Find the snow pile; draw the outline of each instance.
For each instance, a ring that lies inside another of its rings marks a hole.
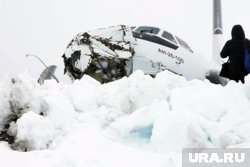
[[[53,81],[47,81],[41,86],[32,78],[25,74],[16,79],[5,78],[0,83],[0,127],[1,133],[6,135],[12,140],[7,140],[0,142],[0,151],[1,163],[7,166],[56,166],[60,167],[79,166],[141,166],[145,167],[170,166],[181,166],[181,149],[187,147],[197,147],[201,148],[216,147],[222,148],[237,147],[250,147],[250,141],[250,77],[247,76],[245,86],[239,83],[231,82],[225,87],[198,80],[186,81],[183,77],[177,76],[167,71],[161,73],[154,79],[138,70],[128,78],[124,77],[120,80],[102,85],[87,75],[71,84],[57,83]],[[24,153],[12,150],[29,151]],[[15,162],[11,161],[12,157],[16,158]]]

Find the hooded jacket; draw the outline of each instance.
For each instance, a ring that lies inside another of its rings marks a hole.
[[[247,73],[244,67],[244,49],[247,48],[250,52],[250,42],[249,40],[245,38],[245,34],[243,28],[240,26],[242,25],[235,25],[232,29],[231,33],[232,39],[227,41],[222,50],[220,54],[222,58],[230,57],[229,58],[230,63],[229,68],[230,75],[232,76],[232,79],[237,78],[242,79],[240,78],[244,78],[244,77]]]

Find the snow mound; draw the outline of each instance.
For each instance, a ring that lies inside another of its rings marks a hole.
[[[33,166],[40,162],[44,166],[126,166],[179,166],[181,149],[187,147],[203,148],[214,147],[218,148],[241,147],[250,147],[250,137],[249,133],[250,127],[250,77],[247,77],[244,85],[230,81],[227,86],[215,85],[206,80],[202,81],[198,80],[186,81],[183,77],[177,76],[167,71],[160,73],[154,78],[144,75],[142,71],[137,71],[130,76],[107,84],[101,84],[88,76],[84,76],[81,80],[77,80],[72,84],[57,83],[53,80],[47,81],[41,86],[27,74],[21,75],[17,78],[5,78],[0,83],[0,141],[0,156],[4,158],[3,162],[15,166],[14,162],[7,161],[12,156],[19,156],[18,160],[19,166]],[[22,151],[31,151],[27,155],[10,149]],[[127,162],[122,164],[119,162]]]

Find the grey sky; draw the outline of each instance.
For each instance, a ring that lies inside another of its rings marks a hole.
[[[66,0],[0,0],[0,59],[0,78],[8,73],[15,75],[22,73],[27,70],[32,76],[37,77],[44,68],[38,61],[31,57],[26,59],[25,54],[30,53],[35,54],[43,59],[47,65],[54,64],[59,67],[56,74],[62,77],[63,69],[63,64],[61,56],[70,40],[78,33],[93,29],[114,25],[122,24],[133,25],[148,25],[161,27],[179,36],[189,43],[193,50],[207,57],[211,57],[212,51],[212,0],[153,0],[155,1],[144,0]],[[222,0],[223,14],[224,39],[227,40],[230,36],[231,27],[235,24],[242,24],[246,32],[247,37],[250,37],[250,26],[249,17],[250,12],[249,8],[250,4],[250,0]]]

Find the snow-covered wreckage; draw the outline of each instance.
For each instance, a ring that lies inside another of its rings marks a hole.
[[[131,64],[131,59],[134,54],[134,48],[133,48],[135,41],[132,34],[131,28],[126,26],[122,25],[120,26],[116,26],[78,34],[76,36],[70,43],[67,48],[63,56],[65,65],[65,72],[73,79],[79,79],[85,74],[89,75],[96,79],[102,83],[104,83],[119,79],[124,76],[130,75],[132,71]]]
[[[194,79],[207,79],[214,83],[218,83],[223,84],[224,80],[219,77],[218,65],[202,56],[196,54],[184,40],[177,36],[172,34],[165,30],[157,27],[145,26],[131,27],[124,25],[118,25],[77,34],[69,44],[63,56],[65,66],[64,73],[67,73],[73,80],[83,78],[81,77],[85,74],[89,75],[102,83],[105,83],[119,79],[125,76],[129,76],[134,71],[141,70],[146,74],[153,76],[164,70],[168,70],[189,80]]]

